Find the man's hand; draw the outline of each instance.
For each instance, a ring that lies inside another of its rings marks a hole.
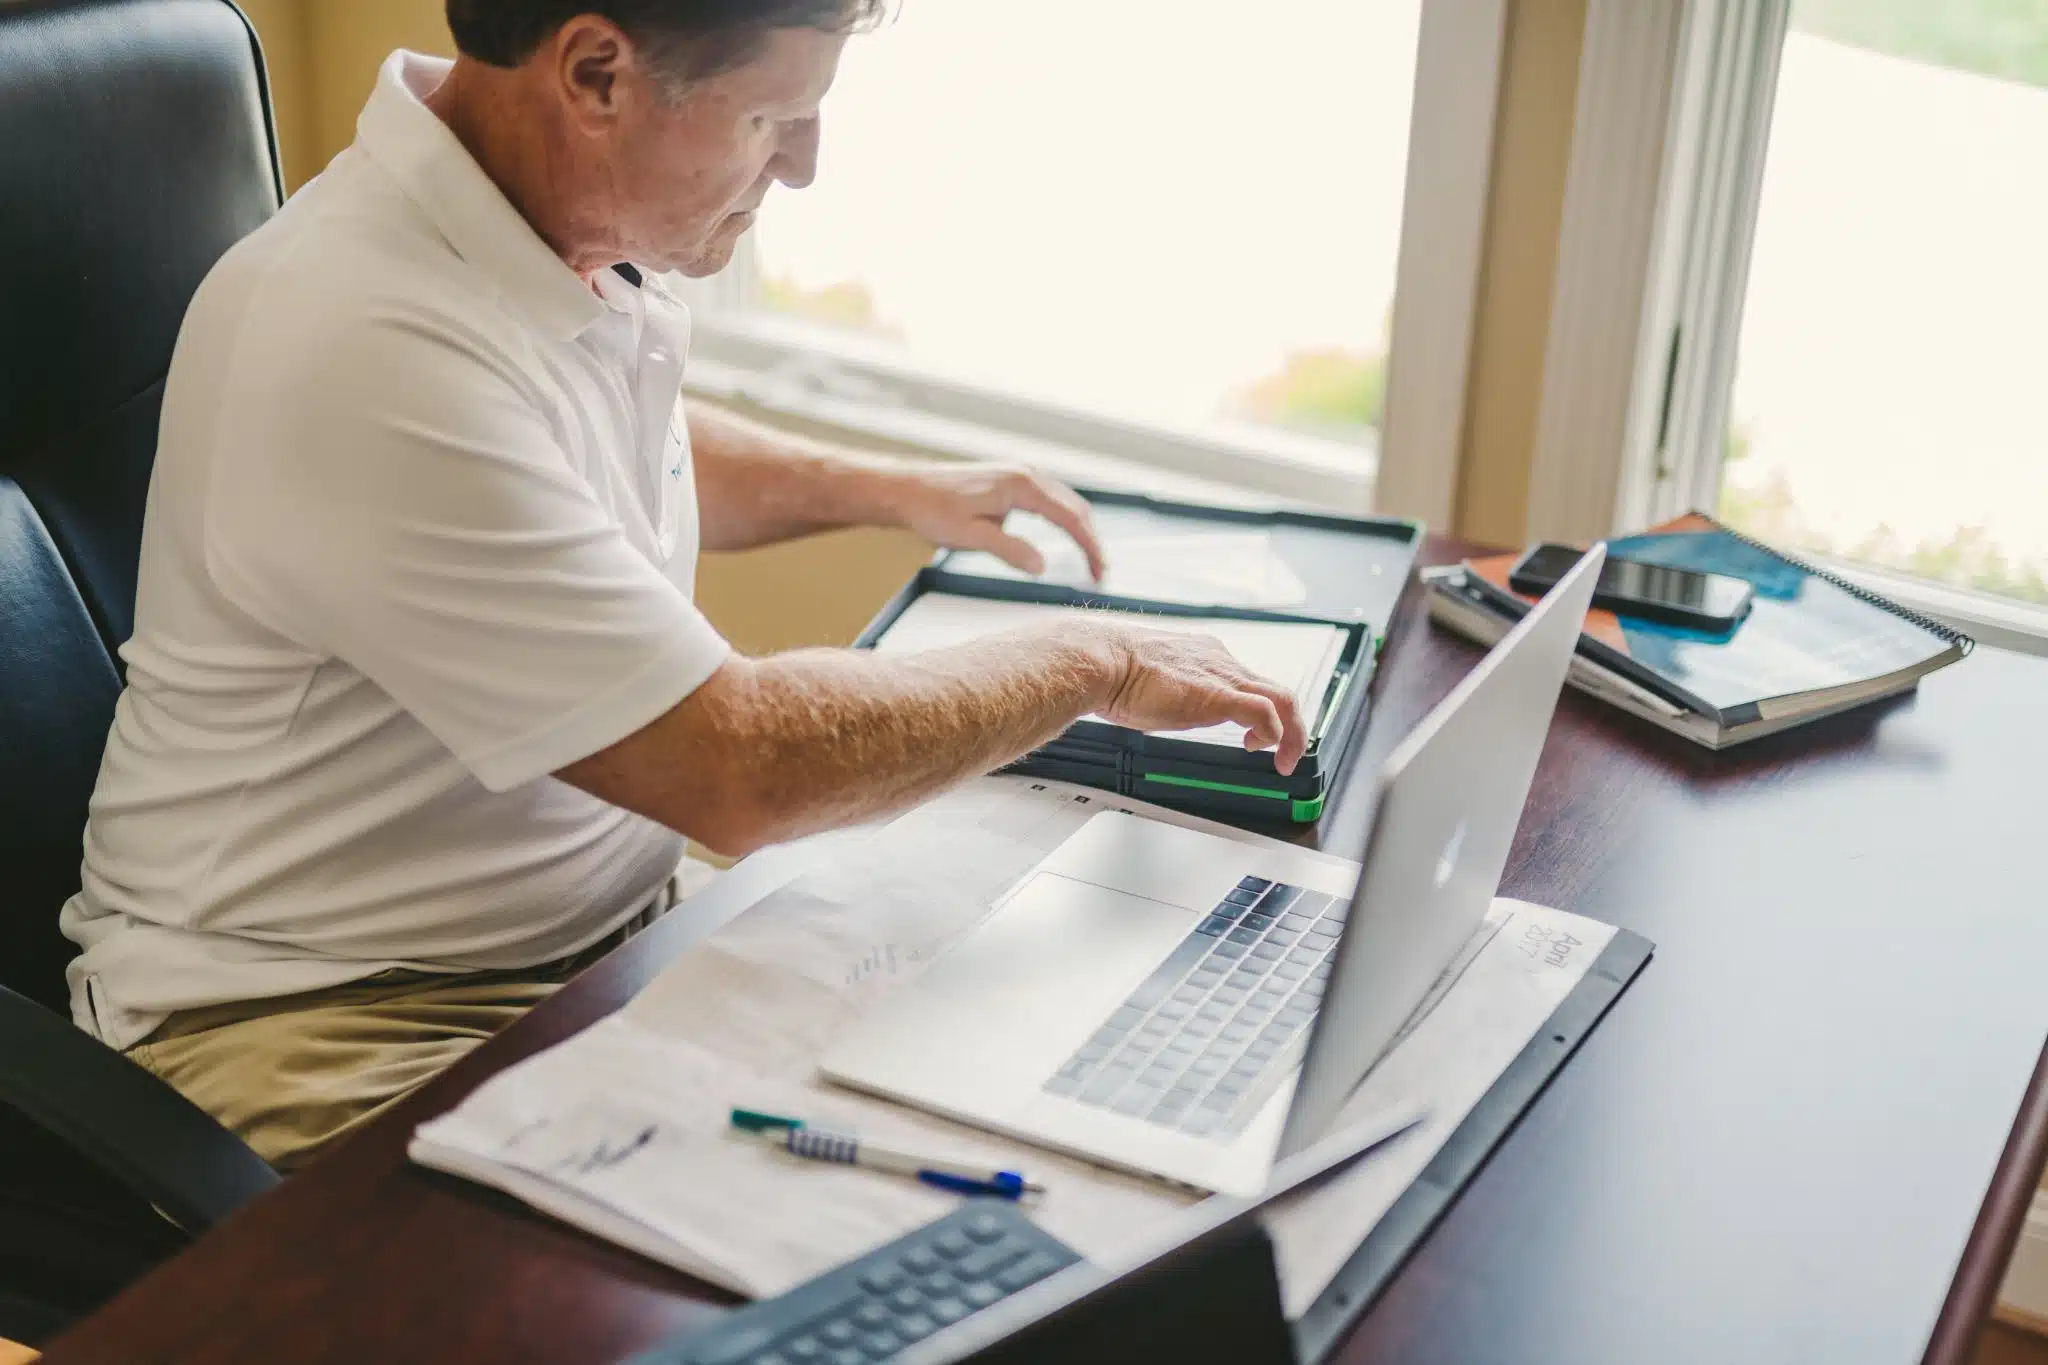
[[[1070,535],[1085,555],[1092,576],[1099,580],[1107,566],[1087,502],[1064,484],[1030,470],[1002,466],[960,465],[910,467],[892,475],[890,499],[897,523],[946,548],[988,551],[1025,573],[1038,574],[1046,568],[1042,554],[1028,542],[1004,531],[1003,522],[1010,511],[1037,513]]]
[[[1190,729],[1229,721],[1246,727],[1246,750],[1276,749],[1275,768],[1283,775],[1291,775],[1307,748],[1306,727],[1291,691],[1248,670],[1214,637],[1105,624],[1087,628],[1109,654],[1111,691],[1098,711],[1112,723],[1147,731]]]

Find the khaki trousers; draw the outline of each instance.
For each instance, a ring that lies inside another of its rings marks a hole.
[[[390,971],[347,985],[289,996],[201,1007],[174,1014],[127,1054],[237,1134],[276,1168],[289,1172],[363,1127],[560,988],[562,984],[709,880],[712,869],[687,859],[650,909],[593,946],[565,960],[535,968],[450,975]]]

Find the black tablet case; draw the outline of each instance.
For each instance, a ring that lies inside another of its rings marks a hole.
[[[1079,721],[1061,736],[1012,765],[1009,771],[1082,784],[1157,803],[1238,820],[1307,822],[1320,817],[1331,778],[1363,729],[1377,663],[1401,593],[1412,573],[1424,530],[1416,521],[1283,510],[1251,511],[1164,501],[1138,494],[1082,489],[1107,539],[1124,532],[1185,528],[1193,522],[1262,528],[1309,591],[1301,605],[1278,610],[1185,604],[1110,596],[1045,582],[971,575],[950,568],[957,554],[943,551],[892,598],[856,640],[857,647],[872,647],[911,603],[927,592],[1065,605],[1110,607],[1170,616],[1331,623],[1349,634],[1336,678],[1311,723],[1311,746],[1292,776],[1278,775],[1270,753],[1247,753],[1229,746],[1172,739],[1088,720]]]

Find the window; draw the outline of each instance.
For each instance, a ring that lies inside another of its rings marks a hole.
[[[2022,601],[2048,602],[2048,269],[2048,0],[1794,0],[1778,70],[1719,478],[1720,513],[1739,527],[1780,545]]]
[[[1182,0],[1048,0],[1023,8],[934,0],[906,0],[887,27],[851,41],[824,113],[820,179],[807,190],[771,193],[746,251],[699,311],[702,354],[765,370],[805,370],[805,386],[842,402],[939,407],[995,426],[1101,437],[1139,430],[1166,444],[1295,461],[1366,481],[1374,468],[1400,232],[1422,0],[1271,0],[1259,6],[1189,6]]]

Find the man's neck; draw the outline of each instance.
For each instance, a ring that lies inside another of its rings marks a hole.
[[[516,210],[565,263],[588,282],[619,259],[616,251],[609,251],[584,214],[578,211],[577,188],[569,182],[569,158],[559,154],[556,131],[544,126],[521,98],[520,73],[483,67],[460,57],[441,84],[422,101],[440,119]]]

